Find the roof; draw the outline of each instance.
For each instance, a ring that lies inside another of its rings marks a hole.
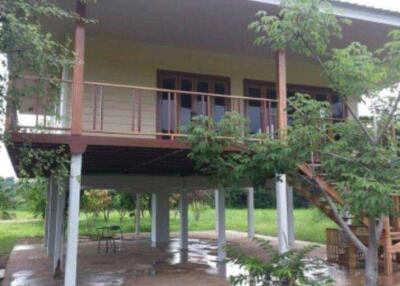
[[[392,8],[386,7],[381,6],[383,5],[374,5],[363,3],[360,2],[363,0],[332,0],[332,2],[336,2],[345,3],[349,5],[355,6],[372,9],[384,12],[388,12],[400,14],[400,4],[399,2],[399,6],[397,9],[390,7]]]
[[[330,0],[335,11],[336,15],[352,19],[370,22],[386,25],[397,27],[400,27],[400,11],[396,11],[388,9],[384,9],[370,6],[354,2],[355,0],[336,0]],[[272,5],[279,6],[281,1],[279,0],[249,0]]]

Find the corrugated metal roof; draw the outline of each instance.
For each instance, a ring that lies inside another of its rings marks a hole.
[[[400,13],[400,0],[397,8],[381,5],[377,4],[381,1],[375,1],[377,2],[376,5],[371,5],[370,3],[366,3],[361,0],[331,0],[332,2],[343,3],[351,5],[356,6],[378,10],[385,12],[389,12]]]

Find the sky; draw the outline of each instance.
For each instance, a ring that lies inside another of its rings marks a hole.
[[[346,2],[365,5],[373,7],[392,10],[396,11],[400,11],[400,0],[340,0]],[[15,173],[13,169],[7,153],[6,149],[0,141],[0,177],[15,177]],[[359,114],[369,114],[368,107],[368,103],[364,104],[359,104]],[[0,72],[4,72],[1,69]]]

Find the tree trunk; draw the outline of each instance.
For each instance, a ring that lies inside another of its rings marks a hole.
[[[379,239],[377,239],[377,230],[376,223],[374,218],[369,218],[369,241],[367,254],[365,258],[365,286],[378,286],[378,274],[379,276],[378,267],[378,255],[379,243]]]

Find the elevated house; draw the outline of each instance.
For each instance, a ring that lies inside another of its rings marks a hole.
[[[199,175],[187,157],[188,147],[179,127],[190,121],[194,114],[209,115],[218,120],[225,111],[234,110],[249,118],[251,131],[274,133],[287,125],[286,100],[296,92],[307,92],[319,100],[328,101],[332,107],[332,121],[345,119],[350,108],[357,113],[357,103],[345,107],[336,94],[329,89],[318,67],[307,59],[283,50],[273,53],[267,46],[253,46],[254,34],[246,28],[260,9],[275,14],[279,9],[279,0],[168,0],[118,0],[110,1],[100,0],[93,4],[61,0],[61,5],[86,17],[97,20],[97,24],[86,24],[79,21],[72,25],[49,21],[48,28],[59,39],[72,37],[76,56],[75,67],[61,74],[62,88],[60,96],[59,117],[46,116],[46,105],[34,96],[25,97],[16,113],[9,112],[7,128],[11,131],[13,146],[8,147],[14,164],[18,171],[19,148],[29,142],[33,148],[45,149],[67,146],[71,156],[70,177],[68,185],[68,222],[66,244],[65,285],[76,285],[79,204],[81,190],[85,188],[109,188],[139,194],[145,192],[152,193],[152,219],[151,240],[154,244],[169,240],[169,217],[168,194],[181,191],[181,224],[180,241],[182,250],[188,247],[187,192],[197,189],[215,189],[204,176]],[[388,32],[400,25],[400,15],[394,12],[332,1],[336,13],[353,21],[352,25],[344,28],[344,38],[332,42],[334,46],[340,47],[352,41],[358,41],[372,48],[380,47],[386,40]],[[56,268],[62,258],[62,222],[65,194],[56,192],[58,184],[51,179],[46,225],[46,243]],[[293,238],[291,190],[284,181],[276,183],[278,203],[280,249],[286,250]],[[225,230],[225,190],[215,190],[219,259],[224,260]],[[249,193],[249,237],[254,235],[253,195],[252,186],[244,183]],[[332,218],[329,208],[309,191],[295,189],[320,208]],[[331,186],[320,177],[321,186],[329,189],[333,198],[340,203],[340,198]],[[41,85],[46,93],[47,80],[32,77],[27,82]],[[386,263],[390,272],[392,242],[387,245]],[[309,176],[309,168],[305,165],[298,170]]]

